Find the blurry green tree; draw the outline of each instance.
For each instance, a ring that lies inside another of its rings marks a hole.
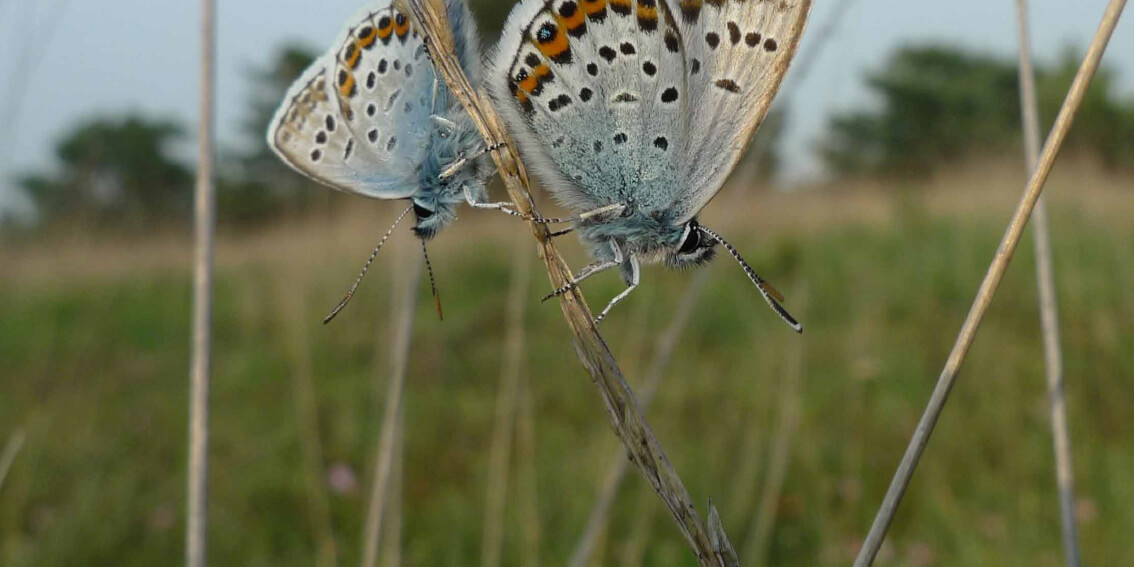
[[[310,207],[316,199],[326,198],[325,190],[314,190],[316,184],[296,173],[279,159],[265,143],[265,134],[277,108],[291,85],[315,58],[315,53],[303,47],[289,44],[278,49],[273,60],[266,68],[253,70],[247,114],[242,122],[240,147],[225,152],[222,156],[222,174],[218,186],[218,212],[222,223],[241,224],[266,220],[282,213],[302,211]]]
[[[122,118],[103,118],[92,120],[77,127],[60,142],[55,151],[61,166],[56,173],[26,175],[19,183],[33,200],[42,219],[81,219],[91,223],[137,226],[156,218],[185,217],[191,202],[192,175],[189,169],[173,157],[172,148],[185,134],[181,127],[169,121],[153,120],[140,116],[129,116]]]
[[[880,101],[876,110],[857,110],[833,116],[819,150],[827,165],[837,173],[917,175],[927,173],[936,167],[977,155],[1008,151],[1020,145],[1019,110],[1016,61],[966,52],[958,48],[938,46],[917,46],[898,49],[883,70],[867,73],[866,83]],[[1094,82],[1071,135],[1067,149],[1097,156],[1112,168],[1127,163],[1134,154],[1134,101],[1118,99],[1114,70],[1104,68]],[[1046,125],[1051,123],[1070,85],[1080,58],[1069,49],[1056,65],[1036,69],[1041,109]]]

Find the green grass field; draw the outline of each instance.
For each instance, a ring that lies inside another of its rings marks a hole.
[[[802,340],[801,411],[766,559],[774,565],[847,565],[854,557],[1001,235],[1023,179],[1010,168],[975,168],[921,186],[832,188],[800,195],[727,196],[710,206],[704,221],[721,229],[782,292],[808,331],[796,337],[771,314],[734,264],[720,257],[648,416],[700,508],[712,496],[747,565],[759,562],[742,548],[758,505],[791,357]],[[185,479],[190,256],[185,235],[93,239],[77,234],[3,245],[0,255],[0,442],[22,427],[28,438],[0,492],[0,566],[169,565],[181,562]],[[401,255],[417,252],[406,232],[384,253],[355,302],[328,328],[320,324],[393,214],[393,206],[345,200],[353,211],[221,236],[216,310],[211,489],[210,553],[214,565],[312,565],[326,498],[340,565],[357,564],[388,365],[392,281]],[[1031,248],[1023,247],[997,298],[891,533],[880,565],[1062,565]],[[463,219],[435,242],[433,254],[447,318],[439,323],[425,289],[418,305],[407,397],[402,540],[404,565],[479,564],[490,443],[504,337],[503,319],[513,238],[528,238],[511,220],[465,210]],[[1134,293],[1134,183],[1081,168],[1062,168],[1050,188],[1083,557],[1091,565],[1120,565],[1134,560]],[[504,564],[521,565],[524,507],[538,506],[539,560],[559,566],[570,556],[616,448],[601,401],[576,359],[557,306],[537,302],[549,285],[537,272],[527,293],[526,368],[534,417],[534,493],[515,488],[520,462],[513,462],[504,541]],[[632,384],[648,365],[654,336],[665,327],[692,275],[647,268],[641,288],[602,325]],[[601,564],[620,564],[636,523],[648,520],[645,565],[695,564],[662,505],[635,474],[623,487],[603,548]],[[594,307],[621,289],[616,277],[603,276],[584,287]],[[325,482],[331,469],[354,472],[358,484]],[[575,266],[586,260],[573,242],[566,251]]]

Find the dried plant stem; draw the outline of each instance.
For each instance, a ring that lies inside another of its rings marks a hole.
[[[486,567],[499,567],[504,530],[506,496],[508,492],[509,463],[516,421],[516,413],[524,344],[524,315],[531,278],[532,258],[530,243],[523,238],[516,238],[513,252],[511,280],[507,300],[505,347],[499,389],[497,394],[495,424],[489,454],[489,465],[486,501],[485,526],[481,566]]]
[[[651,495],[647,488],[640,491],[636,507],[637,515],[621,557],[623,567],[638,567],[643,565],[646,548],[650,538],[654,515],[654,510]]]
[[[576,352],[602,396],[614,431],[626,447],[633,462],[666,504],[701,565],[720,565],[722,549],[713,547],[715,541],[724,546],[724,538],[711,538],[708,530],[698,514],[685,487],[642,414],[634,396],[608,347],[593,325],[593,316],[578,288],[561,297],[560,305],[574,340]],[[527,174],[511,140],[487,97],[474,90],[463,72],[455,55],[453,39],[443,0],[395,0],[395,5],[410,14],[415,28],[422,31],[436,69],[468,112],[488,144],[508,143],[500,151],[493,154],[501,177],[517,210],[526,215],[534,211]],[[529,223],[543,259],[553,288],[563,287],[571,278],[570,271],[553,244],[546,226],[538,223]]]
[[[207,563],[207,504],[208,438],[212,305],[215,235],[215,198],[214,175],[215,137],[215,0],[201,0],[201,19],[199,151],[195,198],[195,244],[192,354],[190,372],[189,448],[186,523],[186,567],[204,567]]]
[[[383,533],[382,537],[385,542],[381,549],[381,564],[385,567],[400,567],[402,563],[403,497],[403,482],[405,469],[404,454],[405,441],[404,428],[404,413],[399,415],[398,432],[394,453],[390,483],[387,491],[389,502],[383,511],[383,515],[387,519],[382,524]]]
[[[775,523],[778,507],[790,461],[794,438],[800,418],[802,400],[800,394],[804,360],[804,341],[793,341],[787,360],[788,365],[783,375],[779,404],[780,412],[773,439],[767,472],[754,521],[742,548],[750,565],[766,564],[767,544]],[[801,311],[806,309],[806,294],[802,289],[799,295]]]
[[[855,563],[856,567],[864,567],[872,564],[949,395],[956,378],[1020,240],[1030,214],[1034,208],[1093,77],[1097,72],[1101,59],[1126,3],[1125,0],[1110,0],[1102,21],[1061,109],[1051,133],[1029,181],[971,309],[964,323],[925,411],[911,440]]]
[[[315,563],[318,567],[334,567],[337,563],[337,555],[330,504],[324,481],[324,458],[319,431],[318,405],[312,373],[305,302],[302,291],[297,284],[299,278],[290,278],[284,284],[286,290],[279,294],[279,311],[287,317],[286,323],[290,374],[296,423],[299,435],[309,510],[316,536],[317,556]]]
[[[402,419],[404,386],[412,340],[414,308],[422,275],[422,256],[408,252],[401,262],[401,270],[406,276],[400,293],[401,299],[396,307],[390,336],[394,337],[390,352],[390,373],[387,383],[384,412],[364,533],[364,543],[361,567],[374,567],[377,561],[383,521],[389,495]]]
[[[1068,567],[1079,567],[1080,561],[1074,512],[1074,486],[1071,450],[1063,386],[1063,366],[1060,341],[1058,307],[1055,286],[1054,266],[1045,198],[1041,196],[1037,201],[1032,221],[1034,238],[1038,291],[1045,358],[1045,372],[1049,398],[1056,473],[1061,515],[1061,527],[1065,559]],[[1027,0],[1016,0],[1019,31],[1019,74],[1026,166],[1029,173],[1033,171],[1039,158],[1040,146],[1039,116],[1029,32]]]
[[[658,388],[684,329],[691,317],[709,274],[708,270],[702,270],[696,275],[679,302],[676,312],[669,326],[658,339],[651,365],[641,386],[640,408],[647,411]],[[589,517],[587,525],[573,553],[568,565],[572,567],[584,567],[591,557],[606,528],[614,501],[628,468],[628,461],[621,450],[613,455],[598,498]]]
[[[516,436],[518,471],[518,491],[521,497],[518,507],[522,526],[521,566],[526,567],[540,567],[540,520],[538,508],[538,489],[536,463],[532,383],[527,373],[521,373],[520,392]]]
[[[2,490],[8,474],[16,458],[24,445],[26,438],[25,432],[20,429],[13,433],[0,456],[0,490]]]

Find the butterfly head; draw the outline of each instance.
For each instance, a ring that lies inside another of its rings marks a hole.
[[[679,269],[687,269],[697,267],[710,262],[715,256],[717,241],[709,237],[702,231],[698,222],[695,218],[682,225],[680,238],[667,257],[667,264],[671,267]]]
[[[414,198],[412,207],[417,223],[412,229],[415,235],[424,240],[430,240],[442,229],[456,218],[454,207],[433,200],[427,201],[422,199]]]

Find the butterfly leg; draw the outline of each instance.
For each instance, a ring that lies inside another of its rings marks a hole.
[[[464,195],[467,203],[474,208],[488,210],[496,210],[506,214],[526,219],[531,218],[515,210],[511,202],[482,202],[473,193],[467,185],[464,190]]]
[[[439,175],[439,179],[443,180],[451,177],[468,164],[488,153],[497,151],[507,145],[506,143],[500,143],[495,145],[489,146],[482,149],[471,156],[467,157],[460,157],[451,165],[447,168]]]
[[[555,290],[540,300],[544,302],[550,299],[564,294],[577,287],[584,280],[594,275],[618,266],[623,262],[623,255],[620,247],[615,242],[611,241],[610,245],[615,257],[611,260],[600,261],[587,265],[578,272],[570,283]]]
[[[551,224],[574,223],[586,221],[597,217],[610,216],[613,214],[621,214],[627,209],[626,205],[619,203],[608,205],[570,217],[560,218],[540,218],[532,219],[536,222],[543,224]],[[561,234],[565,234],[574,229],[568,229]],[[562,235],[559,233],[555,233],[553,236]]]
[[[621,302],[633,292],[638,286],[640,282],[640,265],[637,256],[632,253],[629,256],[629,269],[630,269],[627,289],[611,300],[598,317],[595,318],[594,323],[596,326],[607,316],[614,306]]]

